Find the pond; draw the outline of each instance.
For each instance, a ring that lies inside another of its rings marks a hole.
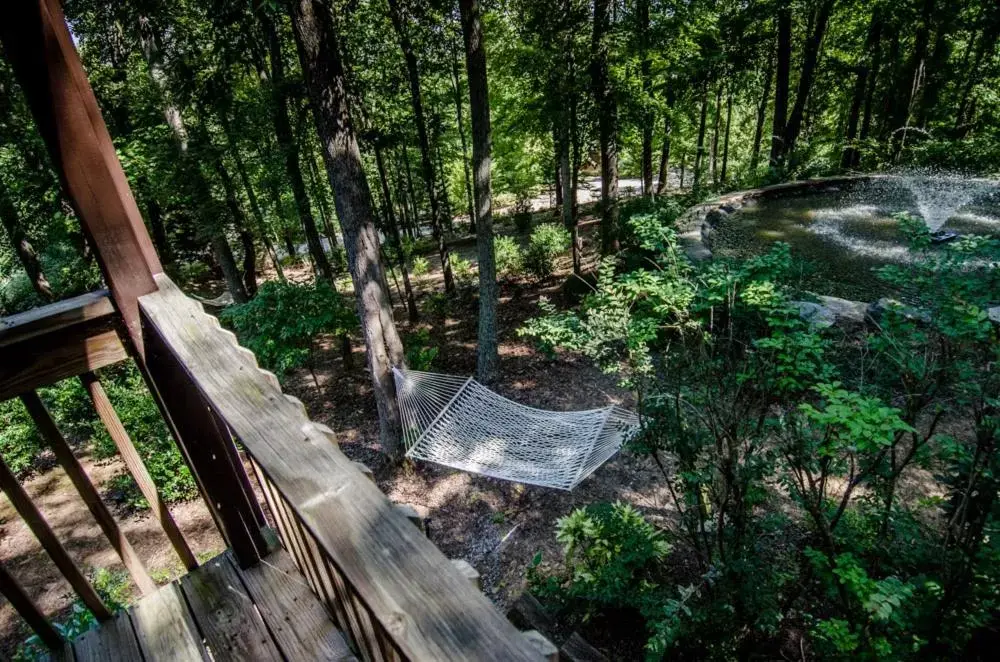
[[[876,269],[889,264],[904,264],[915,258],[902,235],[895,214],[904,210],[923,218],[931,229],[946,232],[1000,236],[1000,190],[995,182],[942,177],[907,176],[903,177],[882,177],[775,197],[748,201],[743,208],[719,223],[710,241],[715,257],[744,258],[767,251],[775,241],[790,243],[796,267],[797,284],[807,290],[856,300],[867,301],[894,294],[877,278]]]

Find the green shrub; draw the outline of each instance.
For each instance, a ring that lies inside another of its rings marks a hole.
[[[269,281],[261,286],[256,297],[248,303],[227,308],[220,317],[224,323],[235,331],[242,344],[253,351],[262,366],[282,376],[304,365],[313,371],[317,336],[325,333],[340,337],[353,332],[357,326],[357,319],[352,305],[325,282],[304,285],[287,282]]]
[[[560,225],[549,224],[540,226],[532,232],[524,258],[524,267],[533,275],[540,280],[546,278],[552,274],[555,268],[555,258],[560,254],[568,250],[571,244],[571,237],[568,231]]]
[[[525,234],[531,231],[532,223],[531,200],[529,194],[523,194],[518,196],[517,200],[514,207],[513,216],[514,225],[518,233]]]
[[[407,335],[404,340],[406,363],[411,370],[426,371],[431,369],[438,354],[438,348],[431,345],[429,329],[423,328]]]
[[[519,244],[513,237],[505,236],[500,236],[495,239],[494,245],[496,269],[497,274],[502,277],[509,278],[519,275],[523,271],[524,256]]]
[[[414,276],[423,276],[430,272],[430,263],[426,257],[418,255],[412,258],[410,270]]]
[[[463,259],[455,252],[449,253],[449,262],[451,266],[452,274],[455,280],[457,286],[464,288],[471,287],[475,281],[475,271],[471,261]]]

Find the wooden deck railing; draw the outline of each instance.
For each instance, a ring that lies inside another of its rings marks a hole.
[[[16,315],[0,319],[0,401],[18,397],[24,405],[45,444],[51,449],[84,503],[143,594],[154,592],[157,586],[92,483],[36,390],[71,377],[80,380],[128,469],[185,568],[193,569],[199,564],[161,498],[133,443],[118,417],[95,371],[129,359],[117,332],[118,318],[107,292],[100,291],[73,298]],[[0,456],[0,488],[79,598],[100,622],[109,619],[111,613],[4,460]],[[0,589],[47,644],[52,644],[54,630],[11,574],[4,569],[0,574]]]
[[[538,655],[496,609],[339,449],[328,428],[311,422],[301,402],[282,394],[276,377],[258,368],[254,355],[238,345],[235,338],[163,275],[157,275],[158,292],[139,298],[147,365],[160,393],[182,382],[198,396],[211,417],[228,427],[244,446],[254,466],[283,543],[343,631],[349,634],[357,651],[370,660],[412,660],[537,659]],[[234,503],[222,518],[225,529],[240,535],[252,518]],[[248,549],[254,544],[248,539],[241,544]]]

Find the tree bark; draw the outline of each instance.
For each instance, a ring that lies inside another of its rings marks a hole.
[[[867,96],[872,64],[880,47],[881,33],[882,26],[880,12],[876,9],[873,14],[866,42],[866,50],[858,69],[851,106],[849,110],[845,140],[845,148],[842,155],[841,168],[846,169],[854,167],[861,157],[856,142],[862,109],[866,105],[865,100]]]
[[[419,315],[407,268],[405,255],[394,209],[384,161],[381,149],[376,143],[374,147],[376,163],[386,210],[386,219],[389,231],[396,253],[399,267],[404,285],[405,295],[409,322],[414,325],[419,319]]]
[[[649,0],[637,0],[637,16],[641,58],[640,73],[643,94],[641,114],[642,134],[642,146],[641,161],[643,194],[648,197],[653,195],[653,115],[651,110],[652,98],[651,60],[649,56]]]
[[[486,53],[479,0],[459,0],[466,57],[466,65],[469,87],[471,124],[472,128],[474,187],[476,198],[478,270],[479,274],[479,310],[477,360],[477,379],[484,384],[493,384],[498,377],[499,363],[497,340],[497,290],[492,222],[491,157],[491,128]]]
[[[705,136],[708,105],[708,85],[707,80],[703,83],[699,128],[694,168],[693,185],[693,189],[698,190],[701,185],[701,181],[703,158],[705,150],[704,143]]]
[[[463,117],[463,105],[460,72],[458,58],[453,45],[452,60],[452,67],[454,98],[456,107],[456,121],[462,149],[462,157],[467,203],[467,210],[470,221],[470,230],[474,235],[477,225],[477,220],[475,214],[476,208],[469,162],[468,148]]]
[[[334,195],[337,214],[342,230],[356,296],[358,312],[379,415],[381,446],[393,459],[400,456],[402,432],[392,372],[392,368],[404,364],[403,348],[393,319],[385,273],[379,257],[380,248],[372,205],[372,199],[351,118],[343,65],[340,59],[341,48],[328,5],[322,0],[292,0],[291,7],[295,36],[316,127],[323,149],[323,156]]]
[[[150,226],[153,242],[164,265],[173,263],[173,256],[162,215],[162,210],[154,195],[149,194],[146,201],[147,217]]]
[[[720,177],[720,183],[722,187],[725,187],[727,179],[727,173],[729,157],[731,129],[733,105],[733,93],[730,87],[727,97],[727,105],[722,162]]]
[[[403,54],[409,82],[411,102],[421,156],[422,172],[430,204],[432,233],[437,242],[439,255],[441,260],[446,292],[451,293],[455,290],[454,278],[451,270],[449,250],[444,238],[437,189],[435,173],[424,113],[418,64],[416,56],[409,38],[399,0],[388,0],[389,14]]]
[[[228,290],[232,296],[234,303],[239,304],[246,303],[249,299],[240,272],[237,267],[234,255],[227,239],[222,232],[217,232],[212,235],[211,240],[213,252],[222,272]]]
[[[830,16],[837,0],[824,0],[820,6],[818,11],[814,28],[806,44],[796,96],[796,100],[785,127],[783,153],[788,155],[794,150],[795,144],[800,134],[806,106],[813,86],[820,50]]]
[[[784,153],[783,144],[787,119],[787,111],[789,95],[789,83],[791,52],[791,11],[787,0],[784,0],[778,11],[777,21],[776,74],[770,158],[770,167],[780,167],[783,161],[782,157]]]
[[[611,0],[595,0],[591,56],[591,73],[593,92],[597,109],[601,158],[602,216],[602,254],[606,255],[619,252],[618,162],[617,133],[617,106],[611,87],[609,68],[609,42]]]
[[[720,82],[717,86],[714,107],[714,111],[713,130],[711,148],[711,171],[713,186],[718,185],[719,181],[718,156],[721,124],[723,84]]]
[[[6,232],[11,245],[27,275],[33,289],[43,302],[50,302],[54,297],[50,284],[46,279],[36,252],[21,228],[19,214],[4,190],[0,189],[0,221]]]
[[[240,277],[249,299],[257,294],[256,268],[256,251],[252,234],[249,229],[245,215],[240,205],[232,178],[221,159],[217,157],[215,165],[216,170],[222,182],[228,208],[243,249],[243,259]]]
[[[664,134],[659,166],[659,172],[657,190],[657,195],[662,195],[668,187],[672,131],[672,115],[675,99],[674,91],[671,87],[667,93],[667,111],[664,115]]]
[[[761,144],[766,117],[766,113],[770,97],[771,87],[774,75],[774,62],[773,58],[769,58],[766,66],[763,92],[758,109],[756,120],[756,125],[750,162],[750,172],[755,174],[759,163]]]
[[[274,22],[265,9],[261,9],[258,13],[259,22],[267,40],[271,70],[271,111],[277,140],[284,159],[285,169],[316,273],[318,277],[334,283],[333,271],[322,244],[312,211],[310,201],[302,174],[299,150],[293,132],[288,110],[288,96],[280,38]]]

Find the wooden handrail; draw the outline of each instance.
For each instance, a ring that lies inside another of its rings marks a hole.
[[[154,336],[175,357],[211,409],[231,428],[258,467],[276,517],[283,523],[284,545],[290,548],[305,575],[333,614],[346,614],[342,629],[355,631],[355,644],[367,659],[456,660],[538,660],[538,656],[513,627],[387,499],[306,415],[302,404],[285,399],[275,377],[259,368],[252,353],[236,344],[235,338],[162,274],[156,276],[159,291],[139,298],[144,332]]]

